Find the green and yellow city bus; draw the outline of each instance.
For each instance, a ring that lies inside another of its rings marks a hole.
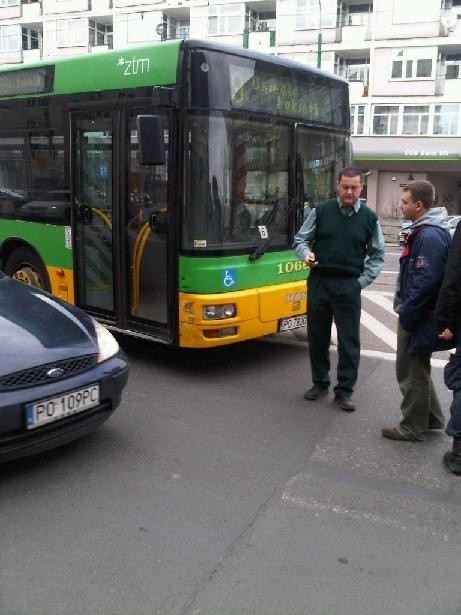
[[[349,112],[348,85],[344,80],[289,60],[209,42],[188,40],[163,42],[146,46],[0,69],[0,257],[5,273],[77,304],[114,330],[182,347],[202,348],[227,344],[306,325],[306,267],[291,251],[292,238],[310,205],[333,195],[338,169],[349,161]]]

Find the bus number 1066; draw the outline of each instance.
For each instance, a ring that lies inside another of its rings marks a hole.
[[[283,263],[279,263],[276,265],[277,269],[277,273],[278,275],[282,274],[286,274],[300,271],[309,269],[306,263],[300,260],[295,261],[290,261]]]

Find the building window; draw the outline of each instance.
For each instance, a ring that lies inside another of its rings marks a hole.
[[[459,126],[460,126],[460,104],[445,104],[443,105],[435,105],[434,112],[434,124],[433,133],[437,135],[456,135],[460,134]]]
[[[351,133],[354,135],[363,135],[365,132],[365,105],[351,105],[351,114],[350,118],[351,122]]]
[[[17,6],[20,4],[19,0],[0,0],[0,8],[4,8],[13,6]]]
[[[40,48],[40,43],[41,35],[39,31],[30,29],[23,27],[22,30],[22,50],[32,50]]]
[[[445,65],[446,63],[446,79],[458,79],[460,76],[461,54],[451,54],[446,56]]]
[[[327,28],[332,28],[336,26],[336,14],[326,10],[320,11],[319,8],[320,3],[319,0],[297,0],[296,23],[296,28],[308,28],[312,29]]]
[[[432,74],[432,59],[418,59],[416,62],[416,78],[430,78]]]
[[[375,105],[373,108],[373,135],[393,135],[397,134],[399,111],[399,105]]]
[[[0,52],[4,52],[19,51],[21,48],[21,29],[19,25],[2,25],[0,28]]]
[[[239,34],[243,32],[244,26],[244,17],[241,4],[229,4],[225,5],[217,5],[209,6],[208,15],[208,32],[210,35],[219,34]]]
[[[57,47],[65,47],[82,46],[88,44],[88,21],[82,17],[77,19],[61,20],[57,21]]]
[[[358,59],[354,60],[350,59],[345,59],[343,69],[341,72],[342,76],[346,79],[351,82],[359,82],[368,83],[368,65],[366,59]]]
[[[419,135],[428,134],[429,114],[429,106],[417,106],[403,105],[402,132],[403,135]]]
[[[90,19],[89,24],[89,42],[90,46],[100,46],[107,45],[108,48],[112,48],[112,25],[104,25]]]
[[[432,74],[432,59],[416,59],[418,60],[409,59],[407,60],[393,60],[392,62],[391,79],[407,79],[426,78],[430,78]]]

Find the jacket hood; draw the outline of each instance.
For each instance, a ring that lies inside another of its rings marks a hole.
[[[423,225],[437,226],[442,228],[446,228],[448,223],[448,215],[447,211],[445,207],[433,207],[428,210],[429,211],[411,225],[410,229]]]

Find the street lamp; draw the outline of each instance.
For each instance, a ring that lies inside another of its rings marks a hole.
[[[319,12],[319,29],[317,43],[317,68],[320,69],[321,67],[322,41],[322,17],[321,0],[318,0]]]

